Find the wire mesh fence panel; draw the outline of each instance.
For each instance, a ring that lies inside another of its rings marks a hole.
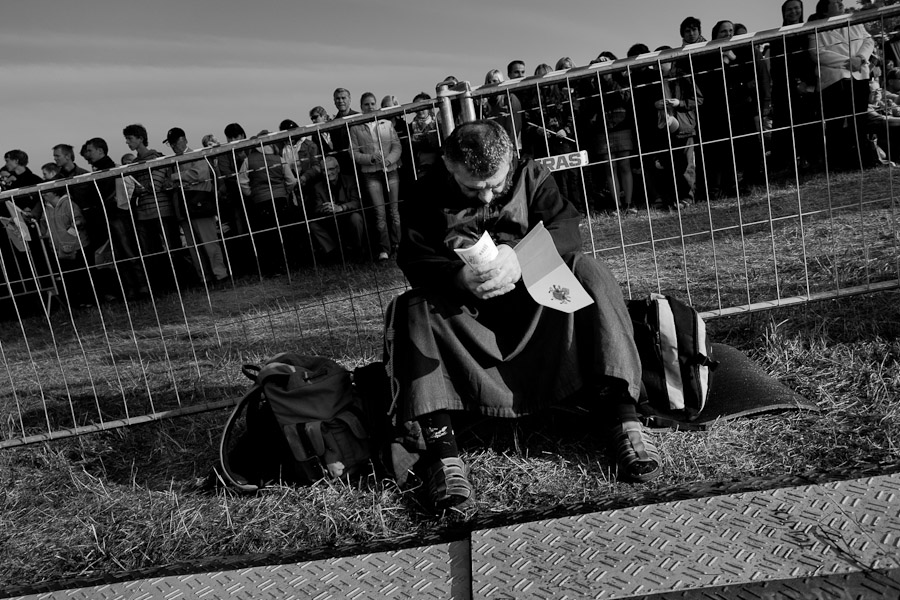
[[[0,326],[2,447],[207,410],[232,403],[247,385],[239,367],[287,350],[332,356],[351,366],[381,358],[384,315],[391,300],[409,286],[395,262],[405,203],[429,201],[416,193],[419,178],[446,176],[441,155],[443,141],[458,124],[476,118],[495,119],[513,139],[517,161],[541,161],[558,190],[580,210],[583,250],[607,262],[629,297],[662,291],[688,300],[711,317],[896,287],[900,279],[894,158],[900,150],[899,74],[858,56],[874,54],[887,62],[892,21],[900,9],[888,8],[673,50],[638,48],[626,60],[604,55],[588,66],[541,65],[535,76],[508,81],[497,71],[488,72],[483,85],[441,81],[434,99],[423,95],[407,106],[363,96],[360,114],[350,112],[329,122],[314,110],[310,127],[283,122],[283,131],[252,136],[233,130],[228,143],[192,151],[183,131],[173,128],[166,137],[176,156],[165,156],[147,147],[147,131],[138,125],[125,128],[126,139],[136,147],[137,163],[118,168],[110,160],[93,163],[98,172],[1,193],[6,212],[0,250],[2,319]]]

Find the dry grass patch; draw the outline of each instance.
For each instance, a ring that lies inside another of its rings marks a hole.
[[[338,551],[349,544],[412,540],[451,522],[423,511],[418,487],[401,490],[392,482],[371,478],[354,487],[322,483],[306,488],[276,488],[252,497],[204,487],[227,413],[218,411],[0,452],[0,587],[106,572],[137,569],[220,555],[291,552],[327,545]],[[900,291],[858,297],[711,321],[712,339],[739,347],[774,376],[823,409],[820,415],[796,412],[714,424],[707,432],[656,432],[666,471],[657,483],[639,486],[621,485],[611,475],[603,437],[562,413],[549,419],[484,423],[467,431],[464,456],[471,467],[481,515],[511,516],[519,512],[652,492],[668,486],[727,480],[749,481],[816,470],[900,462]],[[351,367],[379,357],[384,308],[406,286],[395,267],[345,270],[327,269],[217,293],[192,292],[126,311],[120,306],[78,315],[57,314],[2,326],[2,369],[11,383],[0,394],[4,439],[79,424],[204,402],[237,396],[246,387],[238,367],[286,349],[334,356]],[[887,171],[879,170],[863,186],[857,179],[833,180],[831,189],[811,185],[714,204],[711,211],[698,205],[683,215],[646,213],[623,220],[604,216],[585,224],[601,253],[634,296],[658,289],[691,298],[702,309],[897,277],[897,228]],[[841,193],[849,195],[842,206],[833,200]],[[797,206],[812,212],[801,220]]]

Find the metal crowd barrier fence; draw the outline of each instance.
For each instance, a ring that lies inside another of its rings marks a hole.
[[[428,200],[415,195],[415,180],[440,165],[441,142],[460,121],[495,118],[511,133],[521,159],[532,157],[550,167],[559,189],[583,211],[584,249],[608,262],[630,297],[658,291],[687,298],[710,318],[899,287],[894,180],[893,107],[869,103],[854,82],[810,89],[823,60],[865,42],[860,22],[887,32],[900,9],[887,9],[580,67],[474,88],[466,82],[440,82],[435,98],[309,126],[0,194],[0,200],[11,202],[7,237],[24,228],[36,234],[25,254],[12,246],[0,254],[2,276],[0,358],[7,383],[0,397],[3,448],[214,409],[233,404],[243,388],[239,367],[287,349],[333,356],[351,365],[380,357],[384,308],[408,284],[388,258],[395,251],[400,204]],[[889,32],[878,37],[877,48],[886,64],[891,49]],[[46,268],[37,266],[33,257],[46,255]]]

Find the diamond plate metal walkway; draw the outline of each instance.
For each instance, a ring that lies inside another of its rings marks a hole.
[[[462,599],[650,598],[659,599],[730,598],[900,598],[900,473],[896,474],[860,479],[669,502],[471,531],[464,539],[441,544],[347,557],[122,581],[9,596],[21,599],[175,600],[180,599],[285,599],[442,598]]]

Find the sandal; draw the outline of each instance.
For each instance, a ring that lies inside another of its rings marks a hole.
[[[466,476],[466,470],[465,463],[458,457],[437,459],[427,467],[426,474],[429,497],[433,507],[438,512],[451,508],[464,512],[475,505],[474,491]]]
[[[611,436],[620,478],[637,483],[645,483],[655,479],[661,474],[659,451],[643,431],[639,421],[629,419],[612,426]]]

